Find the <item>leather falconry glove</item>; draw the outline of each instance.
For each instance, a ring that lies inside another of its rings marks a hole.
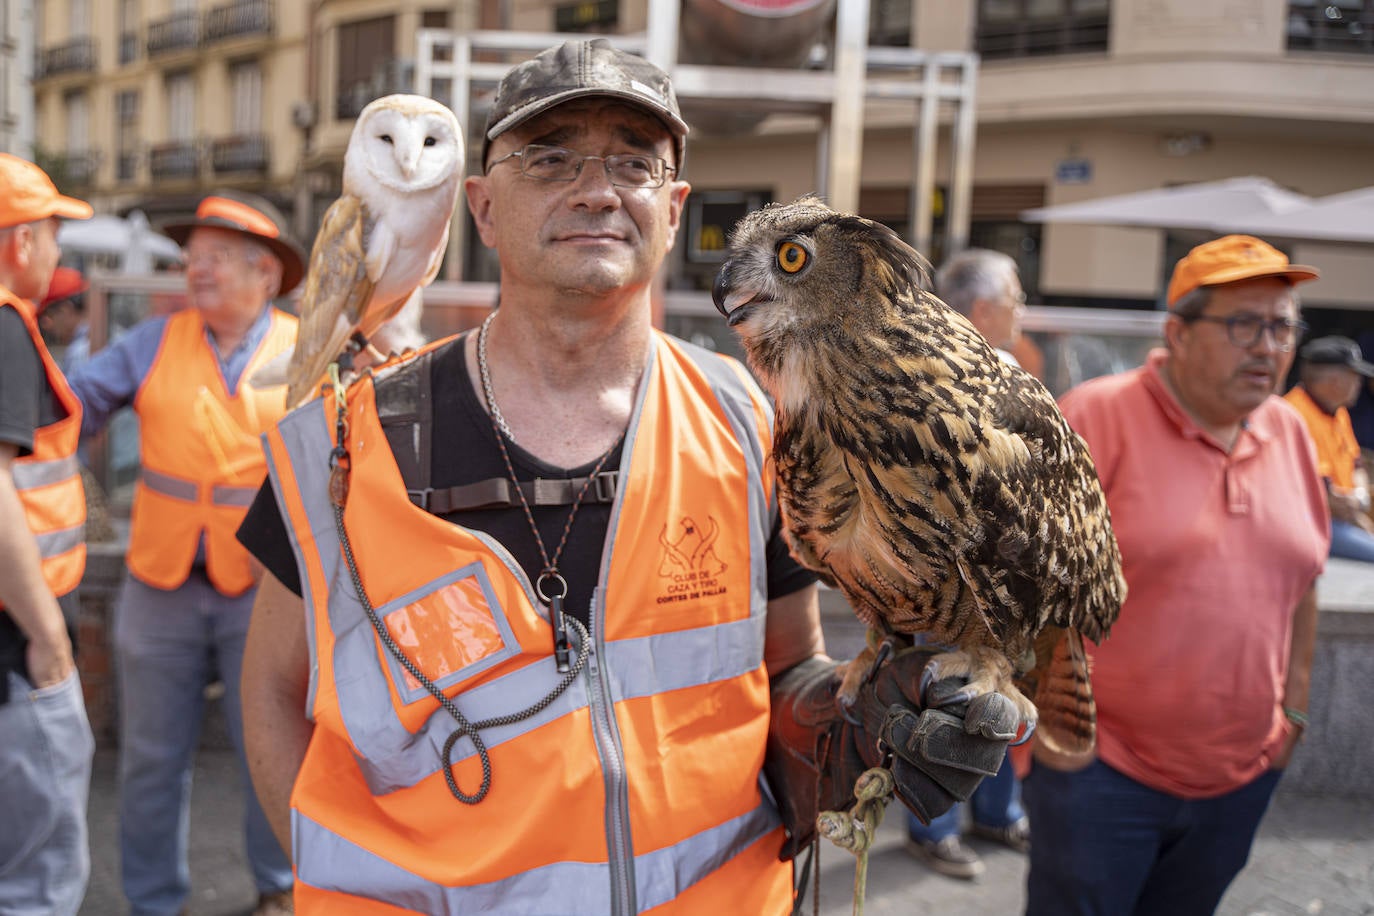
[[[1007,744],[1014,738],[1019,717],[1010,700],[998,693],[985,694],[968,703],[940,705],[963,686],[965,678],[945,678],[931,684],[921,697],[921,676],[927,661],[940,651],[929,647],[907,647],[883,664],[861,689],[852,709],[844,710],[835,699],[845,664],[814,657],[785,672],[771,686],[772,708],[765,769],[789,835],[779,859],[790,860],[813,840],[818,812],[852,806],[856,779],[869,767],[887,765],[895,778],[897,797],[925,823],[949,810],[955,802],[967,800],[985,776],[994,775],[1002,764]]]

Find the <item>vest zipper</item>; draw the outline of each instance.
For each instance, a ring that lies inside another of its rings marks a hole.
[[[587,695],[594,737],[603,766],[606,803],[605,822],[608,851],[608,866],[611,885],[611,916],[628,916],[637,912],[634,878],[634,865],[628,813],[628,798],[623,753],[611,714],[613,704],[608,683],[602,672],[599,661],[604,645],[604,636],[599,622],[602,590],[599,586],[594,591],[589,614],[590,636],[593,641],[586,671],[589,681]]]

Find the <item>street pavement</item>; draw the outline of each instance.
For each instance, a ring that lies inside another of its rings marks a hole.
[[[1374,916],[1374,801],[1288,794],[1281,787],[1263,824],[1249,865],[1228,893],[1219,911],[1222,916]],[[892,807],[888,812],[871,855],[867,909],[869,916],[936,914],[943,916],[1012,916],[1024,910],[1025,857],[976,839],[970,841],[988,867],[977,882],[958,881],[931,872],[903,851],[902,809]],[[192,916],[246,916],[256,898],[245,866],[240,837],[241,793],[231,752],[221,747],[201,748],[194,774],[191,823]],[[97,755],[90,804],[92,878],[81,916],[121,916],[128,912],[119,892],[116,822],[115,754],[104,750]],[[853,859],[849,854],[828,846],[821,851],[821,913],[825,916],[846,916],[852,912]],[[803,912],[812,912],[809,899]]]
[[[1374,797],[1349,798],[1300,794],[1280,784],[1247,865],[1222,902],[1219,916],[1374,916]],[[1013,916],[1023,912],[1027,863],[1022,855],[975,838],[969,840],[988,866],[982,878],[972,882],[948,878],[931,871],[904,851],[904,808],[892,805],[870,852],[867,916],[938,914],[942,916]],[[256,900],[241,844],[241,787],[217,703],[212,701],[194,773],[190,837],[192,890],[190,916],[247,916]],[[124,916],[128,911],[119,892],[116,811],[116,756],[104,749],[96,757],[90,804],[92,877],[81,916]],[[828,845],[821,850],[820,913],[824,916],[848,916],[852,913],[854,861],[851,855]],[[827,647],[836,658],[852,657],[863,644],[863,626],[829,594],[822,594],[822,611]],[[1367,767],[1374,761],[1374,740],[1370,740],[1367,754],[1349,765]],[[811,913],[813,902],[808,899],[802,912]],[[715,916],[749,916],[753,914],[711,914]]]

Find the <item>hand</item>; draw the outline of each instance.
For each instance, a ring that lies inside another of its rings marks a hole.
[[[995,775],[1003,762],[1007,744],[1014,738],[1020,717],[1010,699],[998,693],[984,694],[967,703],[944,706],[941,701],[959,691],[967,681],[963,678],[944,678],[931,684],[923,698],[918,689],[927,661],[935,652],[925,647],[904,649],[880,668],[868,686],[861,689],[853,711],[859,720],[853,734],[853,746],[867,767],[883,765],[886,751],[893,756],[889,766],[896,780],[898,797],[925,823],[949,810],[956,801],[967,800],[984,776]]]
[[[75,666],[71,643],[64,629],[58,635],[48,639],[33,639],[29,641],[26,652],[27,676],[34,688],[39,689],[53,686],[60,683],[70,675]]]
[[[1304,735],[1305,729],[1302,725],[1290,722],[1287,727],[1284,739],[1271,762],[1271,769],[1282,770],[1287,768],[1296,749]]]
[[[846,666],[818,656],[800,663],[775,679],[771,693],[772,708],[765,768],[789,836],[779,858],[790,860],[812,840],[818,811],[848,808],[854,801],[853,789],[860,774],[871,766],[884,765],[890,753],[898,798],[926,822],[969,797],[984,776],[997,773],[1018,718],[1010,701],[998,694],[985,695],[968,704],[925,710],[919,690],[922,671],[935,650],[906,648],[880,667],[869,683],[861,686],[852,709],[842,711],[835,697]],[[948,678],[932,684],[928,692],[934,700],[951,695],[963,685],[963,679]]]

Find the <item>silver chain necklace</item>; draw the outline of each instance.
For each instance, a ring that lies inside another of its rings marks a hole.
[[[477,339],[477,359],[484,397],[489,412],[503,435],[512,442],[515,442],[514,436],[495,399],[487,357],[487,338],[489,326],[497,314],[493,310],[482,323],[479,329]]]

